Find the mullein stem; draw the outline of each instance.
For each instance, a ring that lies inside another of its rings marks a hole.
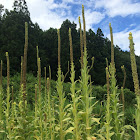
[[[108,67],[106,67],[106,74],[107,88],[107,99],[106,112],[106,121],[105,125],[106,129],[106,140],[111,140],[110,127],[110,118],[111,120],[110,111],[110,91],[109,78],[109,74]]]
[[[58,36],[58,72],[57,87],[57,91],[59,98],[59,125],[60,129],[59,130],[59,134],[60,140],[64,140],[64,129],[63,131],[64,126],[63,119],[64,115],[64,111],[63,108],[64,110],[64,105],[65,101],[64,100],[63,85],[62,75],[61,70],[60,55],[61,44],[60,41],[61,43],[60,36],[60,32],[58,28],[57,32]]]
[[[59,68],[61,64],[60,61],[60,53],[61,47],[60,34],[60,30],[58,28],[57,32],[58,36],[58,68]]]
[[[35,84],[35,128],[37,124],[37,84]]]
[[[28,24],[29,23],[25,22],[25,42],[24,55],[23,69],[23,102],[25,107],[26,93],[26,76],[27,62],[27,56],[28,42]]]
[[[39,106],[39,114],[40,118],[39,122],[40,126],[41,138],[41,140],[43,140],[43,133],[42,120],[42,105],[41,100],[42,102],[41,91],[41,62],[39,61],[41,61],[39,57],[38,59],[38,82],[39,96],[38,102]]]
[[[11,138],[11,130],[9,121],[10,107],[10,89],[9,85],[10,81],[10,72],[9,68],[10,70],[9,57],[8,52],[6,52],[7,64],[7,103],[6,116],[6,124],[8,132],[8,136],[10,140]]]
[[[134,88],[136,95],[140,95],[139,87],[139,83],[137,69],[135,56],[134,49],[134,44],[132,34],[130,31],[129,35],[130,47],[129,45],[130,51],[131,64],[132,72],[133,80],[134,84]]]
[[[81,70],[83,66],[83,36],[81,26],[81,21],[79,16],[79,20],[80,32],[80,44],[81,56]]]
[[[52,122],[51,117],[52,119],[51,106],[50,93],[50,80],[51,79],[47,78],[47,88],[48,102],[48,112],[49,126],[49,132],[51,139],[52,140],[53,140],[53,136],[52,127]]]
[[[21,56],[21,75],[20,86],[20,88],[23,83],[23,56]]]
[[[109,23],[110,32],[111,42],[111,61],[113,67],[114,65],[114,52],[113,39],[113,35],[112,30],[111,23]]]
[[[47,76],[46,71],[46,67],[44,67],[45,75],[45,105],[46,107],[47,99],[47,88],[46,87],[47,83],[46,74]]]
[[[121,88],[121,92],[123,105],[123,114],[125,110],[125,105],[124,92],[125,85],[126,79],[126,72],[124,66],[125,65],[121,66],[121,68],[123,72],[124,75],[123,84]]]
[[[71,82],[71,86],[70,91],[71,89],[71,95],[73,104],[72,107],[73,105],[72,109],[73,107],[72,113],[73,111],[74,123],[74,134],[75,140],[79,140],[80,138],[78,125],[79,125],[77,112],[77,108],[76,105],[77,107],[76,101],[75,86],[75,80],[74,82],[75,78],[74,64],[73,59],[73,52],[72,41],[71,30],[69,27],[69,35],[70,49],[70,55],[71,69],[71,79],[70,77]]]
[[[51,67],[49,65],[49,78],[51,82]]]
[[[86,26],[84,12],[84,5],[82,5],[82,11],[83,23],[83,36],[84,42],[83,40],[84,46],[84,52],[85,52],[87,48],[86,47]]]
[[[84,50],[83,63],[83,67],[81,73],[82,86],[83,98],[85,100],[83,100],[85,104],[85,117],[86,117],[85,121],[86,133],[86,137],[87,139],[90,138],[90,129],[91,131],[90,118],[91,118],[90,115],[91,115],[89,111],[90,105],[89,94],[90,96],[90,91],[88,83],[89,82],[88,67],[87,55],[86,40],[86,29],[85,20],[84,11],[84,7],[82,4],[82,11],[83,23],[83,27],[84,31],[83,34],[84,42],[83,40],[84,44]]]
[[[137,106],[135,118],[136,123],[137,127],[137,129],[135,133],[135,140],[139,140],[140,136],[140,94],[139,83],[137,69],[135,56],[134,49],[134,44],[132,34],[130,31],[129,35],[130,47],[129,45],[130,51],[131,64],[132,74],[134,84],[134,88],[136,96],[137,102]]]

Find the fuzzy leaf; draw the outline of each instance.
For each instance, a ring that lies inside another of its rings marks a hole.
[[[71,127],[67,129],[66,132],[67,133],[73,133],[74,127]]]
[[[33,136],[36,140],[40,140],[38,136]]]
[[[128,129],[132,129],[135,133],[136,131],[136,130],[133,126],[129,125],[125,125],[124,128]]]
[[[100,118],[93,118],[95,117],[91,118],[93,121],[98,123],[99,124],[100,124],[99,120],[100,122]]]
[[[72,118],[66,118],[62,121],[64,122],[68,121]]]

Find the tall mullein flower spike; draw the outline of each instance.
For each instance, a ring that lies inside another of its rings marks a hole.
[[[112,30],[111,23],[109,23],[110,32],[111,42],[111,62],[114,66],[114,52],[113,39],[113,35]]]
[[[123,82],[123,86],[121,87],[125,88],[126,78],[126,73],[124,65],[122,67],[121,65],[122,72],[123,70],[124,77]]]
[[[49,65],[49,78],[51,82],[51,67]]]
[[[69,29],[69,36],[70,48],[70,57],[71,65],[73,62],[73,53],[72,42],[71,29],[70,27]]]
[[[23,68],[23,99],[24,103],[26,99],[26,76],[27,62],[27,57],[28,43],[28,24],[29,23],[25,22],[25,41],[24,54]]]
[[[106,67],[106,75],[107,87],[107,96],[109,96],[110,89],[109,80],[109,74],[108,67]]]
[[[47,83],[46,74],[47,76],[46,71],[46,67],[44,67],[45,75],[45,104],[47,101],[47,89],[46,91],[47,88],[46,87]]]
[[[86,50],[86,26],[84,12],[84,5],[82,5],[82,11],[83,23],[83,29],[84,33],[83,31],[84,44],[84,53]]]
[[[39,52],[38,46],[36,46],[37,54],[37,67],[38,65],[38,64]]]
[[[79,18],[80,33],[80,44],[81,56],[81,69],[83,66],[83,36],[82,32],[81,23],[80,17]]]
[[[130,47],[130,52],[131,64],[132,74],[134,85],[135,92],[137,100],[137,107],[135,116],[136,126],[137,124],[137,129],[135,133],[135,140],[139,140],[140,136],[140,94],[139,83],[137,69],[135,56],[134,49],[134,44],[132,34],[130,31],[129,35],[129,39],[128,37],[130,44],[129,49]]]
[[[61,47],[60,34],[60,30],[58,28],[57,32],[58,36],[58,68],[59,68],[61,64],[60,61],[60,53]]]
[[[138,95],[140,95],[139,88],[139,83],[137,69],[135,56],[134,49],[134,44],[132,34],[130,31],[129,36],[129,40],[130,44],[129,49],[130,47],[130,53],[131,63],[132,73],[134,85],[135,93]]]
[[[10,77],[10,70],[9,57],[8,52],[6,52],[7,64],[7,89],[9,87]]]
[[[39,57],[38,60],[38,79],[39,91],[39,101],[41,104],[41,62],[39,61],[41,61]]]
[[[47,78],[47,88],[48,100],[48,106],[49,116],[49,120],[51,117],[51,111],[50,98],[50,80],[51,79]]]
[[[124,95],[124,91],[126,79],[126,73],[124,65],[122,66],[121,67],[121,68],[123,72],[124,75],[123,84],[121,88],[121,96],[123,104],[123,113],[125,109],[125,102]]]

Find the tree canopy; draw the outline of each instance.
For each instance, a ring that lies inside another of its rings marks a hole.
[[[20,72],[21,55],[23,57],[24,41],[24,23],[28,21],[29,27],[29,39],[28,56],[27,71],[33,73],[35,76],[37,72],[36,46],[39,46],[39,55],[41,59],[42,75],[43,77],[44,73],[44,67],[51,67],[52,71],[52,77],[55,81],[56,77],[57,67],[57,29],[51,28],[45,31],[42,30],[37,23],[34,24],[31,20],[30,16],[30,12],[28,11],[28,7],[25,0],[15,0],[13,6],[13,10],[9,11],[5,10],[3,15],[2,12],[4,7],[0,3],[0,60],[3,60],[4,65],[3,68],[3,74],[6,75],[6,61],[5,52],[9,51],[10,61],[10,73],[14,75],[15,73]],[[106,57],[110,63],[110,56],[111,48],[110,50],[111,43],[109,39],[105,37],[100,27],[95,34],[91,28],[86,32],[87,36],[87,43],[88,57],[89,65],[91,65],[91,58],[94,57],[95,61],[94,65],[90,72],[92,80],[96,85],[106,85],[105,71],[106,63],[105,59]],[[76,70],[76,77],[78,80],[80,73],[80,33],[79,28],[77,31],[76,25],[73,21],[73,23],[66,19],[62,24],[60,29],[61,41],[61,58],[62,70],[65,74],[68,70],[68,62],[70,58],[69,51],[69,42],[68,31],[71,27],[72,35],[73,47],[75,68]],[[123,73],[120,66],[124,65],[126,69],[127,79],[126,87],[132,90],[133,86],[131,73],[131,69],[129,52],[125,51],[125,52],[120,49],[119,46],[114,46],[115,50],[115,63],[117,71],[116,75],[119,86],[122,86],[123,78]],[[140,75],[140,57],[136,57],[138,67],[138,71]],[[64,81],[70,81],[67,77]]]

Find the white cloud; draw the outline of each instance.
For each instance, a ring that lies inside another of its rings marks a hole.
[[[78,23],[78,15],[80,15],[82,11],[82,4],[82,0],[62,0],[62,2],[60,3],[55,3],[55,1],[53,0],[26,0],[32,21],[35,23],[36,22],[39,24],[42,29],[46,30],[50,28],[51,27],[56,28],[60,28],[60,27],[62,23],[65,19],[69,19],[72,23],[74,21],[77,25]],[[86,7],[85,9],[86,25],[87,29],[92,28],[92,24],[96,24],[100,22],[105,16],[105,15],[100,13],[100,12],[90,10],[86,10]],[[0,4],[1,3],[8,9],[12,9],[12,7],[14,0],[0,0]],[[80,5],[81,5],[81,8],[77,9],[75,14],[72,11],[72,6],[77,4]],[[71,3],[72,5],[70,5]]]
[[[4,5],[5,10],[6,9],[10,9],[11,11],[14,1],[15,0],[0,0],[0,4]]]
[[[85,9],[85,16],[86,26],[86,30],[93,29],[94,30],[92,26],[92,25],[100,23],[105,17],[105,14],[100,13],[100,12],[88,10]],[[80,16],[82,19],[82,14]],[[79,28],[79,25],[78,26]]]
[[[129,32],[132,32],[133,38],[135,44],[134,48],[135,46],[135,53],[136,55],[140,55],[140,48],[139,50],[140,44],[140,30],[133,29],[135,30],[128,30],[130,31],[126,30],[120,32],[114,33],[113,34],[113,39],[114,37],[113,41],[114,39],[114,44],[119,46],[122,50],[126,50],[129,51],[129,42],[128,38],[129,36]],[[107,36],[110,40],[110,35],[109,34]]]
[[[75,20],[72,17],[70,10],[71,10],[71,7],[67,5],[68,4],[63,2],[61,3],[55,3],[54,0],[26,0],[28,8],[30,12],[31,19],[34,23],[37,22],[39,24],[42,29],[46,30],[50,28],[51,27],[56,28],[60,28],[61,25],[63,21],[67,18],[71,19],[69,20]],[[14,0],[0,0],[0,3],[4,5],[4,8],[11,10],[14,2]]]
[[[31,18],[33,22],[37,22],[39,24],[41,28],[46,30],[47,29],[51,27],[57,28],[61,28],[60,27],[62,23],[66,18],[67,14],[64,9],[70,10],[70,7],[63,3],[58,4],[53,1],[55,0],[47,0],[49,1],[43,0],[26,0],[27,2],[28,7],[31,14]],[[53,10],[56,9],[56,11]]]
[[[123,17],[127,16],[128,15],[135,14],[139,14],[140,12],[140,2],[135,3],[134,4],[132,0],[96,0],[95,3],[95,8],[104,8],[106,10],[106,14],[110,16],[110,17],[114,17],[118,15],[122,16]]]

